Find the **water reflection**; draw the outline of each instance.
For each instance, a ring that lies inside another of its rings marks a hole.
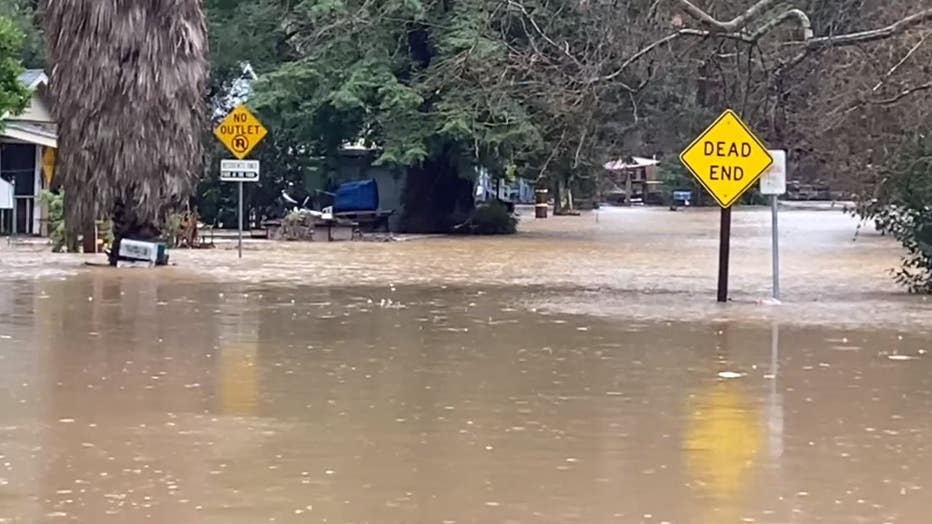
[[[762,416],[741,378],[747,375],[731,368],[737,363],[732,360],[731,325],[723,325],[720,330],[722,336],[715,352],[719,378],[700,387],[689,399],[687,410],[688,415],[683,447],[690,477],[701,493],[703,522],[738,521],[753,477],[765,434],[761,426]]]
[[[747,483],[748,472],[754,465],[760,451],[762,432],[756,415],[741,386],[734,382],[721,382],[699,393],[693,400],[689,428],[686,434],[685,447],[691,471],[697,483],[719,501],[734,501],[740,496]]]
[[[779,361],[780,357],[779,334],[780,329],[779,325],[773,324],[770,337],[771,343],[770,374],[764,378],[771,380],[767,399],[766,412],[767,429],[770,457],[771,461],[778,464],[784,452],[784,415],[782,394],[780,390]]]
[[[255,310],[247,306],[248,293],[223,301],[219,306],[219,315],[224,319],[222,324],[223,328],[219,338],[219,362],[220,412],[225,415],[248,416],[257,414],[257,410],[260,393],[257,372],[259,341],[259,322]]]

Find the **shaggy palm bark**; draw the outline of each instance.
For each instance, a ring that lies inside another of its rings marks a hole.
[[[166,211],[190,197],[200,173],[202,128],[204,124],[204,94],[207,76],[207,40],[205,16],[200,0],[45,0],[45,18],[51,67],[50,86],[59,132],[58,172],[63,178],[66,197],[66,225],[73,234],[82,232],[98,218],[110,217],[115,224],[111,264],[115,264],[122,238],[150,240],[159,236]]]

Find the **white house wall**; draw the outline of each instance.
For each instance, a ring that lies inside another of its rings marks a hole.
[[[12,120],[24,122],[46,124],[53,124],[54,120],[51,114],[50,107],[45,99],[44,88],[41,88],[31,97],[29,106],[22,114],[12,118]]]

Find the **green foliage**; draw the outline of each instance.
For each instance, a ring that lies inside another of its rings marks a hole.
[[[206,0],[204,4],[207,17],[210,46],[211,75],[210,92],[214,108],[221,108],[227,102],[226,97],[236,82],[250,76],[243,70],[246,64],[259,75],[278,65],[285,48],[282,24],[286,14],[285,3],[280,0]]]
[[[901,267],[893,273],[896,281],[913,293],[932,293],[932,146],[927,135],[919,134],[906,150],[883,184],[878,198],[863,202],[855,211],[865,220],[872,220],[880,232],[890,234],[900,242],[906,250]]]
[[[261,74],[274,69],[289,55],[289,48],[285,42],[284,23],[286,19],[288,3],[280,0],[205,0],[204,5],[206,11],[211,52],[210,57],[211,76],[207,96],[213,119],[212,126],[216,124],[239,98],[248,94],[252,73]],[[305,149],[301,148],[292,134],[263,119],[272,132],[251,156],[261,161],[263,166],[263,175],[260,184],[249,185],[246,194],[247,209],[255,210],[260,217],[269,213],[282,189],[290,182],[303,180],[305,166],[310,160]],[[235,184],[219,182],[219,160],[230,155],[211,133],[205,133],[203,139],[206,155],[206,173],[199,183],[193,204],[205,223],[216,225],[235,226],[237,209],[237,189]]]
[[[41,202],[48,210],[48,219],[49,235],[52,246],[52,251],[57,253],[66,251],[71,244],[68,238],[65,226],[64,213],[64,192],[54,193],[46,190],[41,193],[40,198]]]
[[[501,81],[509,59],[508,44],[488,29],[497,7],[477,0],[446,2],[431,0],[304,0],[293,6],[284,24],[290,35],[287,41],[293,55],[260,77],[250,101],[267,124],[281,134],[290,150],[338,163],[343,144],[362,142],[376,150],[375,164],[404,169],[409,173],[402,219],[405,229],[412,232],[446,231],[473,208],[469,182],[460,185],[457,178],[472,179],[479,164],[499,173],[522,152],[541,145],[539,129],[508,80]]]
[[[14,22],[8,18],[0,16],[0,114],[8,113],[17,114],[22,112],[27,106],[30,99],[30,92],[19,82],[19,77],[24,70],[21,64],[21,54],[23,43],[23,34]]]
[[[9,19],[23,36],[22,44],[18,52],[23,65],[28,68],[42,69],[45,65],[45,48],[42,31],[37,14],[37,0],[0,0],[0,17]]]
[[[52,252],[57,253],[77,250],[77,238],[70,235],[66,227],[64,208],[65,195],[64,191],[53,192],[48,190],[44,190],[39,194],[40,201],[48,211],[49,240],[52,246]],[[112,244],[114,239],[112,222],[108,219],[98,223],[98,231],[103,233],[101,239],[106,247]]]
[[[363,140],[380,148],[377,163],[408,167],[417,166],[429,159],[452,154],[478,160],[506,155],[508,151],[532,138],[534,129],[522,108],[504,93],[494,97],[480,81],[479,72],[490,72],[507,57],[505,44],[482,33],[490,7],[480,2],[445,3],[396,0],[365,2],[358,0],[300,1],[292,17],[296,34],[292,42],[300,55],[262,77],[256,87],[255,106],[279,129],[293,130],[300,143],[322,154],[333,155],[342,143]]]

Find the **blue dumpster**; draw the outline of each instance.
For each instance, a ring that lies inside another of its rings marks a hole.
[[[375,180],[365,180],[341,184],[336,191],[334,200],[333,213],[340,213],[368,211],[376,211],[379,207],[379,196],[377,184]]]

